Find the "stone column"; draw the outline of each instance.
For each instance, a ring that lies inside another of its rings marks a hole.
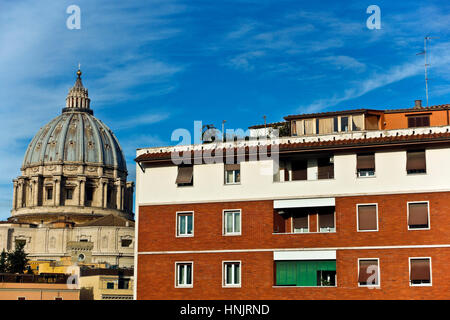
[[[127,187],[128,201],[128,205],[127,210],[128,212],[132,212],[133,210],[133,202],[134,186],[134,182],[130,181],[131,182],[127,182]]]
[[[54,203],[55,206],[59,206],[61,202],[61,178],[60,176],[56,176],[55,178],[54,176],[55,189],[54,187],[55,192]]]
[[[86,177],[80,177],[79,180],[79,203],[77,203],[81,206],[85,206],[85,200],[86,198],[85,193],[86,181]]]
[[[119,179],[118,178],[115,182],[116,190],[116,208],[119,210],[123,210],[123,181]]]
[[[107,208],[107,199],[108,183],[108,179],[104,178],[101,178],[100,181],[101,192],[101,204],[102,208]]]
[[[33,177],[31,181],[32,185],[32,206],[34,206],[34,207],[39,205],[39,177]]]
[[[13,182],[13,202],[12,206],[13,210],[17,209],[17,193],[18,183],[17,179],[14,179]]]
[[[23,207],[23,203],[24,183],[23,179],[19,179],[18,182],[18,194],[17,199],[18,201],[17,206],[18,208],[22,208]]]

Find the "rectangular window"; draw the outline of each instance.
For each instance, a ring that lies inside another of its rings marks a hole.
[[[334,117],[333,120],[333,132],[337,132],[339,131],[338,122],[338,117]]]
[[[293,232],[296,233],[302,233],[309,232],[309,215],[306,213],[301,213],[303,214],[298,214],[294,216],[293,217]]]
[[[66,190],[66,199],[69,200],[73,199],[73,195],[74,189],[72,188],[68,188],[64,189]]]
[[[223,262],[223,286],[226,287],[240,287],[241,285],[241,262]]]
[[[225,184],[239,184],[240,182],[240,164],[225,164]]]
[[[193,212],[183,212],[181,213],[177,213],[177,236],[193,236],[194,221],[193,220]]]
[[[129,289],[129,284],[130,280],[128,279],[119,278],[118,285],[118,289],[122,289],[124,290]]]
[[[319,134],[320,132],[320,122],[318,118],[315,119],[316,127],[316,132],[314,133]]]
[[[334,168],[333,157],[328,157],[324,158],[319,158],[318,161],[318,179],[333,179],[334,177]]]
[[[358,271],[359,269],[358,280],[359,286],[379,286],[379,259],[358,259]]]
[[[17,300],[26,300],[26,298],[24,297],[18,297]]]
[[[108,185],[107,192],[107,203],[110,204],[112,199],[112,190]]]
[[[114,289],[114,282],[107,282],[106,288],[109,289]]]
[[[419,127],[429,127],[430,125],[430,116],[408,116],[408,128]]]
[[[371,177],[375,175],[375,156],[374,152],[369,154],[358,154],[357,157],[357,171],[358,177]]]
[[[91,201],[93,200],[94,188],[91,186],[86,186],[86,199],[87,201]]]
[[[349,131],[349,118],[347,117],[341,117],[341,131],[345,131],[343,132]]]
[[[240,235],[241,233],[241,212],[239,211],[224,211],[223,218],[224,216],[224,234],[227,235]]]
[[[410,286],[430,285],[432,284],[431,265],[431,258],[409,258],[410,268]]]
[[[419,151],[408,151],[407,154],[407,164],[406,166],[407,174],[426,173],[426,161],[425,152],[426,151],[423,150]]]
[[[357,231],[378,231],[378,212],[377,204],[357,204]]]
[[[176,263],[176,287],[192,287],[193,285],[193,263],[191,262],[178,262],[180,263]]]
[[[318,217],[319,232],[334,232],[336,231],[335,226],[335,217],[334,208],[333,211],[327,212],[319,212]]]
[[[49,188],[46,188],[47,195],[46,199],[47,197],[47,200],[52,200],[53,198],[53,188],[51,187],[47,187]]]
[[[55,300],[57,301],[61,301],[64,299],[61,297],[55,297],[54,301]]]
[[[429,224],[429,211],[428,202],[408,202],[408,230],[421,229],[429,229],[430,225]]]
[[[292,175],[292,181],[303,180],[307,180],[307,160],[294,160],[296,161],[292,161],[291,165]]]
[[[176,184],[179,186],[193,186],[193,165],[181,165],[183,166],[178,166],[178,172],[176,180]]]
[[[300,286],[309,287],[332,286],[336,286],[336,260],[304,260],[299,261],[275,261],[275,285],[280,286]]]

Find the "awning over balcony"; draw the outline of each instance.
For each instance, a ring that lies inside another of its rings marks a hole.
[[[300,260],[336,260],[336,250],[290,250],[288,251],[274,251],[274,261],[279,261]]]
[[[335,206],[335,198],[312,198],[308,199],[296,199],[278,200],[274,200],[274,209],[298,208],[315,207],[322,207]]]

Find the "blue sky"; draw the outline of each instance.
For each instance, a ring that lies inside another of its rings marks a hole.
[[[423,37],[428,34],[438,37],[430,42],[430,105],[450,103],[450,4],[445,1],[405,1],[399,4],[392,1],[270,1],[260,0],[234,1],[178,0],[120,1],[44,0],[38,1],[0,0],[0,219],[10,216],[12,193],[12,179],[20,174],[20,168],[27,145],[39,128],[61,113],[68,90],[74,83],[77,64],[81,61],[84,85],[88,88],[95,115],[106,123],[116,134],[126,155],[131,180],[135,177],[134,157],[136,148],[174,144],[170,139],[172,131],[177,128],[193,129],[193,120],[199,120],[220,127],[223,119],[227,120],[227,128],[243,128],[263,122],[263,114],[272,123],[289,114],[358,108],[396,108],[412,106],[415,99],[424,99],[423,56],[416,56],[423,48]],[[369,30],[366,26],[367,6],[377,4],[381,10],[381,30]],[[67,7],[74,4],[81,8],[81,30],[70,30],[66,28]]]

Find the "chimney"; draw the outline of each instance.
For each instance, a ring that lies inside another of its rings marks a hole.
[[[422,108],[422,100],[415,100],[415,104],[414,108]]]

